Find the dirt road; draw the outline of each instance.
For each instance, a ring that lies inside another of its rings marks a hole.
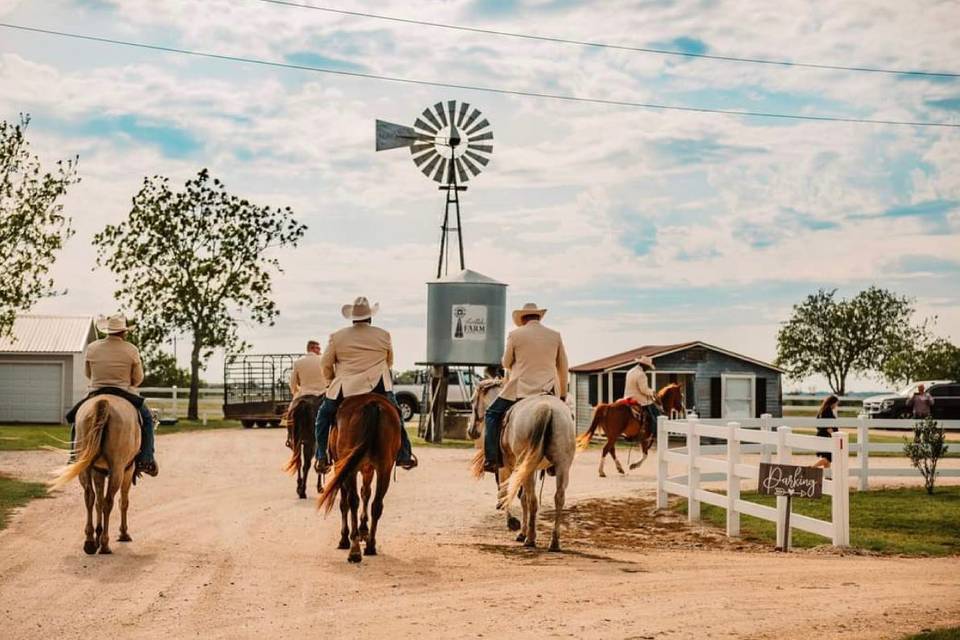
[[[167,436],[158,441],[163,475],[134,488],[131,510],[132,544],[113,543],[113,556],[87,556],[82,553],[83,508],[78,486],[29,505],[0,536],[0,635],[4,638],[169,638],[382,637],[809,638],[896,638],[924,627],[960,624],[960,558],[925,560],[869,557],[812,552],[783,555],[743,544],[701,538],[668,516],[641,523],[649,535],[639,550],[604,548],[590,542],[592,529],[605,523],[595,498],[651,495],[653,466],[629,477],[596,478],[596,451],[578,457],[568,497],[576,506],[563,555],[519,548],[493,509],[493,481],[475,483],[465,471],[470,451],[443,449],[420,450],[421,469],[400,475],[387,498],[378,555],[351,566],[337,549],[339,516],[318,516],[313,501],[296,501],[293,481],[278,471],[285,457],[280,430],[232,430]],[[58,464],[60,455],[34,452],[0,456],[0,468],[27,475]],[[543,498],[553,504],[549,482]]]

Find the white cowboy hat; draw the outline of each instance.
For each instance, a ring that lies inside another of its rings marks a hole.
[[[522,318],[526,316],[537,315],[541,320],[548,310],[539,308],[537,304],[533,303],[525,303],[522,308],[514,310],[512,313],[512,317],[515,325],[520,326],[522,325]]]
[[[379,311],[379,303],[376,303],[371,307],[366,297],[361,296],[356,298],[352,304],[343,305],[341,312],[344,318],[355,322],[370,319]]]
[[[110,335],[126,332],[134,327],[135,325],[127,323],[126,317],[121,313],[108,316],[98,316],[96,323],[96,328],[102,333]]]
[[[639,356],[641,357],[635,358],[635,362],[640,365],[652,370],[656,369],[652,359],[648,356]]]

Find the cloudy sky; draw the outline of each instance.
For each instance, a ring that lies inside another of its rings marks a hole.
[[[401,84],[203,59],[0,29],[0,119],[15,120],[20,112],[31,113],[30,140],[45,162],[79,153],[82,179],[66,200],[77,231],[53,271],[69,294],[37,304],[36,312],[93,314],[113,310],[111,273],[93,269],[92,235],[107,223],[123,220],[145,175],[164,174],[179,184],[205,166],[234,192],[262,204],[291,206],[309,229],[301,246],[280,256],[286,271],[274,280],[281,316],[273,328],[245,324],[242,333],[259,352],[298,351],[308,335],[322,338],[342,324],[338,307],[360,293],[382,303],[380,324],[392,330],[401,368],[424,356],[426,283],[435,269],[443,194],[416,170],[406,150],[373,153],[374,119],[411,124],[424,107],[445,99],[464,100],[482,109],[494,128],[494,159],[463,196],[467,266],[509,284],[508,304],[534,301],[549,308],[548,323],[562,331],[573,363],[639,346],[697,339],[772,361],[777,328],[795,302],[822,286],[848,295],[874,283],[916,297],[921,314],[938,316],[938,332],[960,340],[960,129],[785,121],[596,105]],[[255,0],[0,0],[1,22],[331,69],[536,92],[688,106],[877,119],[960,122],[960,80],[793,68],[680,58],[460,32],[282,6]],[[958,72],[960,6],[955,2],[579,2],[575,0],[462,0],[360,3],[338,0],[334,7],[492,29],[700,53],[833,64]],[[211,360],[209,378],[220,376],[220,355]],[[879,387],[865,378],[852,383],[853,390]]]

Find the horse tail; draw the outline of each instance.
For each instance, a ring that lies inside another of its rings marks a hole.
[[[485,456],[484,449],[480,448],[475,454],[471,461],[469,469],[472,476],[476,479],[481,479],[484,475],[484,468]]]
[[[109,403],[106,398],[101,397],[95,400],[94,411],[87,415],[85,423],[84,436],[82,443],[78,443],[80,447],[76,454],[76,461],[68,466],[51,484],[50,488],[55,489],[59,488],[76,478],[88,469],[101,454],[110,410]]]
[[[307,402],[301,402],[294,408],[294,412],[287,418],[292,421],[292,427],[290,437],[291,442],[292,454],[288,461],[281,469],[290,476],[295,475],[301,467],[302,457],[302,450],[301,421],[305,414],[309,417],[309,406]]]
[[[546,457],[549,444],[553,438],[553,408],[547,403],[540,403],[534,411],[534,426],[530,440],[518,456],[518,463],[511,476],[501,485],[507,487],[504,496],[499,502],[499,507],[504,508],[510,505],[528,479],[532,476]]]
[[[318,499],[318,509],[323,509],[328,514],[334,506],[335,497],[346,481],[354,478],[360,464],[364,457],[375,452],[377,436],[379,431],[380,413],[380,407],[378,403],[371,401],[363,406],[361,416],[359,440],[355,446],[337,461],[331,479],[327,484]]]
[[[606,419],[606,415],[609,405],[603,404],[599,404],[595,409],[591,424],[585,433],[578,437],[577,442],[577,451],[583,451],[587,449],[596,430],[600,425]]]

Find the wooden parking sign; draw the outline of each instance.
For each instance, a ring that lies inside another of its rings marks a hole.
[[[799,466],[782,464],[760,463],[758,491],[760,495],[786,496],[815,499],[822,497],[823,469],[819,467]]]

